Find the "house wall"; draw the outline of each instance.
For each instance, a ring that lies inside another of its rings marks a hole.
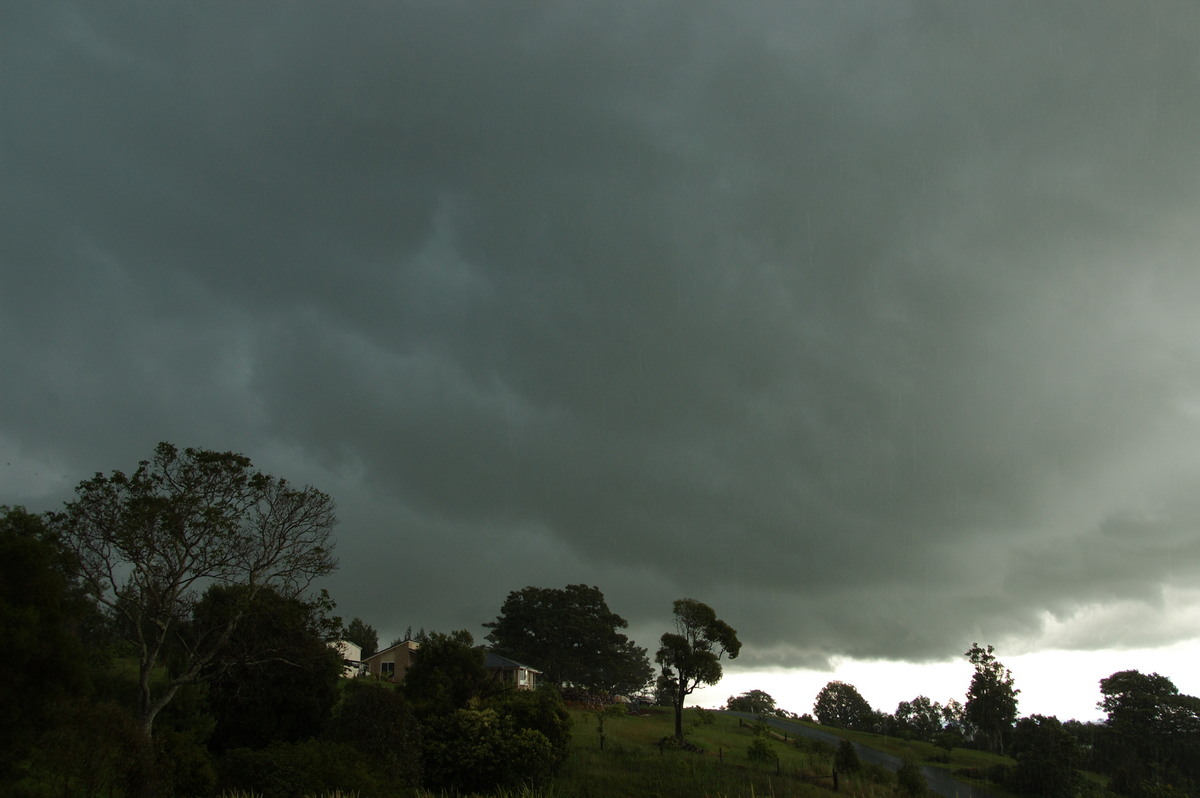
[[[419,648],[419,644],[412,641],[406,641],[398,645],[377,653],[364,660],[364,664],[371,676],[391,681],[399,681],[413,662],[414,652]]]
[[[343,678],[353,678],[359,675],[360,669],[359,664],[361,660],[361,647],[349,641],[343,640],[331,642],[328,645],[338,651],[344,663],[343,672]]]

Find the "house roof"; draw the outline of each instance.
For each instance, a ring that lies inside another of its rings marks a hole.
[[[492,669],[521,668],[531,672],[540,674],[542,671],[515,661],[492,652],[487,652],[485,658],[485,667]]]
[[[406,640],[376,652],[369,657],[362,658],[366,660],[372,659],[395,649],[405,648],[411,651],[415,651],[419,649],[420,643],[410,640]]]

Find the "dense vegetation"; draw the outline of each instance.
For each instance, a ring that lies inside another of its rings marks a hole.
[[[693,687],[719,681],[723,655],[736,656],[741,646],[734,629],[693,598],[674,602],[674,630],[661,638],[656,702],[644,693],[652,674],[645,652],[617,630],[626,627],[595,587],[529,588],[512,593],[491,625],[493,645],[549,670],[554,678],[539,691],[517,691],[485,670],[485,650],[465,631],[422,633],[419,656],[399,683],[343,678],[343,661],[329,644],[340,637],[376,647],[376,630],[358,618],[343,624],[329,595],[308,589],[312,579],[330,570],[331,503],[323,493],[257,473],[241,455],[176,449],[165,444],[130,477],[118,472],[86,481],[64,512],[36,515],[19,508],[0,507],[0,640],[7,644],[0,665],[0,691],[8,717],[0,727],[0,794],[20,797],[207,798],[224,794],[279,798],[336,793],[372,798],[415,795],[502,794],[594,796],[807,795],[838,790],[874,798],[921,795],[925,779],[917,765],[941,768],[1004,793],[1064,798],[1113,794],[1135,798],[1195,795],[1200,787],[1200,699],[1183,695],[1167,677],[1123,670],[1099,684],[1106,721],[1096,725],[1018,714],[1015,680],[989,647],[974,645],[964,655],[976,667],[963,704],[916,697],[889,714],[873,710],[852,685],[831,681],[815,699],[816,719],[844,741],[837,746],[796,735],[802,722],[760,689],[730,697],[727,707],[745,718],[682,707]],[[864,763],[851,741],[898,756],[894,771]]]

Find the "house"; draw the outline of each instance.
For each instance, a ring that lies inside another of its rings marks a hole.
[[[494,679],[508,684],[519,690],[532,690],[536,688],[538,680],[542,673],[538,670],[491,652],[487,652],[485,658],[485,667]]]
[[[359,675],[361,671],[361,646],[345,640],[337,640],[327,644],[341,655],[343,662],[343,678],[353,678]]]
[[[362,661],[363,670],[369,675],[391,682],[397,682],[403,679],[405,673],[414,660],[414,656],[420,646],[417,641],[407,640],[375,653]]]

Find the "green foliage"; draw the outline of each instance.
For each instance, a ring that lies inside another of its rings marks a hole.
[[[356,616],[344,628],[341,635],[344,639],[357,645],[361,648],[361,656],[365,659],[378,651],[378,634],[374,628]]]
[[[339,654],[326,643],[341,624],[326,617],[330,602],[307,602],[280,594],[269,588],[255,591],[246,586],[214,585],[207,591],[192,615],[197,630],[232,627],[226,642],[201,673],[208,685],[208,700],[216,725],[209,744],[217,753],[234,748],[260,748],[272,742],[294,742],[319,735],[338,697],[337,687],[343,665]]]
[[[221,762],[220,785],[226,791],[241,790],[266,798],[291,798],[316,794],[354,791],[367,795],[382,797],[399,794],[401,788],[387,784],[372,773],[368,757],[350,745],[322,740],[310,740],[298,743],[274,743],[261,750],[235,749],[226,753]]]
[[[775,766],[779,766],[779,756],[777,752],[771,744],[765,734],[756,734],[753,738],[747,749],[747,758],[752,762],[759,764],[766,764]]]
[[[866,731],[872,729],[874,713],[871,707],[854,686],[837,680],[826,684],[817,695],[814,705],[814,712],[820,724],[839,728]]]
[[[351,745],[369,758],[375,770],[382,774],[387,782],[415,786],[421,783],[421,729],[408,703],[402,695],[393,687],[363,680],[354,680],[348,684],[327,728],[326,737],[332,741]]]
[[[967,693],[965,712],[966,719],[983,735],[989,751],[1003,754],[1005,750],[1005,740],[1009,735],[1017,716],[1017,695],[1021,692],[1015,688],[1012,673],[997,660],[990,645],[984,649],[975,642],[965,655],[974,666],[975,671]]]
[[[910,701],[900,701],[894,714],[897,733],[910,738],[930,743],[943,730],[943,707],[922,694]]]
[[[200,587],[210,584],[245,584],[252,591],[271,587],[290,597],[304,591],[313,579],[331,572],[335,566],[329,538],[335,521],[331,497],[313,488],[294,489],[285,481],[254,471],[248,458],[238,454],[192,449],[180,450],[168,443],[160,443],[151,461],[143,461],[131,476],[118,471],[80,483],[74,500],[53,517],[55,529],[78,561],[81,580],[95,598],[120,618],[119,628],[139,659],[139,720],[147,738],[158,713],[172,701],[180,686],[194,681],[241,617],[234,615],[215,628],[198,629],[188,621]],[[152,676],[169,651],[173,657],[171,677],[155,689]]]
[[[1200,784],[1200,699],[1181,694],[1171,680],[1158,674],[1143,674],[1135,670],[1115,673],[1099,682],[1103,698],[1099,705],[1109,715],[1097,738],[1097,758],[1112,777],[1111,788],[1125,795],[1140,796],[1162,791],[1172,784],[1193,787]]]
[[[426,786],[438,790],[463,793],[477,792],[484,793],[503,787],[542,783],[553,773],[556,757],[552,744],[542,733],[533,729],[517,727],[510,717],[502,716],[492,709],[473,710],[459,709],[449,714],[428,718],[424,730],[424,761]]]
[[[727,623],[717,618],[712,608],[694,599],[681,599],[674,602],[675,632],[662,635],[656,659],[662,669],[659,679],[659,688],[672,702],[675,713],[675,737],[683,739],[682,714],[685,698],[699,686],[718,683],[722,675],[721,658],[727,653],[731,659],[738,657],[741,645],[735,630]]]
[[[138,723],[128,710],[113,703],[97,703],[75,700],[61,705],[55,725],[44,737],[33,758],[32,767],[38,778],[51,785],[55,793],[63,795],[96,795],[129,790],[135,785],[145,785],[151,782],[153,751],[141,732]]]
[[[744,693],[738,696],[731,696],[727,701],[726,710],[766,715],[772,715],[777,713],[775,699],[764,691],[755,689]]]
[[[552,767],[557,768],[565,761],[570,752],[571,730],[572,720],[558,691],[550,685],[536,690],[509,690],[489,698],[483,702],[483,706],[494,710],[501,716],[506,718],[517,728],[539,731],[550,744],[553,755]],[[624,713],[620,705],[615,705],[611,714]]]
[[[844,739],[840,741],[835,758],[835,767],[838,772],[848,774],[858,772],[861,768],[861,763],[855,747],[851,741]]]
[[[68,552],[53,538],[40,517],[17,507],[0,506],[0,651],[0,703],[9,719],[0,723],[0,786],[17,780],[20,765],[34,740],[35,730],[43,728],[50,722],[55,702],[77,691],[86,675],[64,667],[64,663],[81,662],[83,649],[76,631],[91,608],[78,593],[73,576],[73,562]]]
[[[1070,798],[1078,793],[1082,783],[1078,769],[1082,764],[1082,754],[1076,740],[1056,718],[1035,715],[1020,719],[1015,726],[1011,751],[1017,762],[1012,776],[1014,789],[1021,794],[1046,798]]]
[[[156,767],[155,780],[160,794],[181,798],[204,798],[211,795],[216,783],[216,774],[210,752],[190,734],[173,730],[160,728],[154,735],[154,743]]]
[[[644,689],[654,675],[645,651],[616,630],[628,627],[627,620],[610,610],[599,588],[578,584],[559,589],[529,587],[509,593],[496,620],[483,625],[491,630],[486,638],[492,645],[492,652],[533,665],[542,670],[545,679],[559,686],[570,685],[607,697],[636,694]]]
[[[474,645],[472,636],[464,629],[449,634],[429,633],[413,663],[406,672],[402,690],[419,716],[446,715],[458,709],[467,707],[471,700],[481,698],[489,690],[489,678],[484,665],[485,653],[483,649]]]
[[[927,794],[928,790],[927,781],[918,764],[913,759],[905,759],[896,773],[897,786],[900,793],[911,798],[918,798]]]

